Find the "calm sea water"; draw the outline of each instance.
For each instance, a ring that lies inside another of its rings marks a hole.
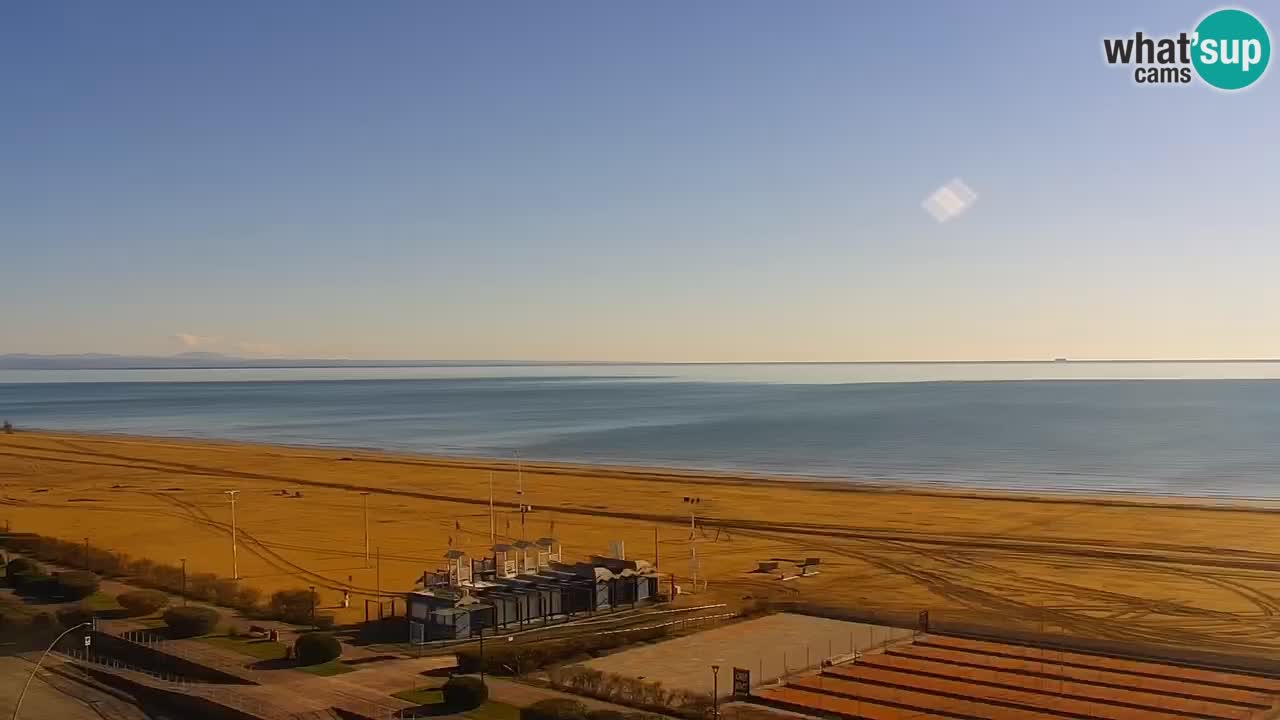
[[[0,415],[21,427],[228,439],[270,443],[376,448],[465,456],[519,456],[532,459],[717,469],[866,481],[1032,490],[1131,491],[1183,495],[1280,498],[1280,363],[1071,363],[996,364],[650,365],[325,369],[78,371],[0,371]]]

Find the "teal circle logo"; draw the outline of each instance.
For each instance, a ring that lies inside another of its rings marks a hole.
[[[1270,55],[1270,39],[1264,25],[1250,13],[1235,9],[1222,9],[1207,15],[1195,29],[1192,62],[1201,79],[1212,86],[1224,90],[1236,90],[1244,88],[1256,82],[1266,70]]]

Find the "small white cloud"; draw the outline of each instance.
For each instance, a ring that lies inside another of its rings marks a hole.
[[[959,178],[955,178],[936,190],[922,202],[922,206],[938,223],[944,223],[962,214],[976,202],[977,193]]]
[[[217,344],[221,338],[203,336],[187,333],[178,333],[170,337],[179,343],[184,349],[191,350],[210,347]]]

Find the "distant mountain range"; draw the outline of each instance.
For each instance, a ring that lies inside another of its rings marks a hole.
[[[245,358],[210,352],[186,352],[170,356],[131,356],[93,353],[62,355],[0,354],[0,369],[44,370],[105,369],[206,369],[229,368],[331,368],[358,367],[439,367],[484,365],[493,366],[511,366],[561,364],[603,364],[589,362],[571,363],[528,361],[490,361],[480,360],[446,361],[318,359],[288,358]]]

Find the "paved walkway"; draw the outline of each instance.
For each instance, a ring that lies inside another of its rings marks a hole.
[[[100,720],[88,703],[89,698],[73,697],[63,693],[44,680],[45,672],[31,684],[24,702],[21,717],[34,718],[65,718],[69,720]],[[13,713],[16,701],[33,667],[31,663],[21,658],[11,656],[0,658],[0,715],[7,720]]]

